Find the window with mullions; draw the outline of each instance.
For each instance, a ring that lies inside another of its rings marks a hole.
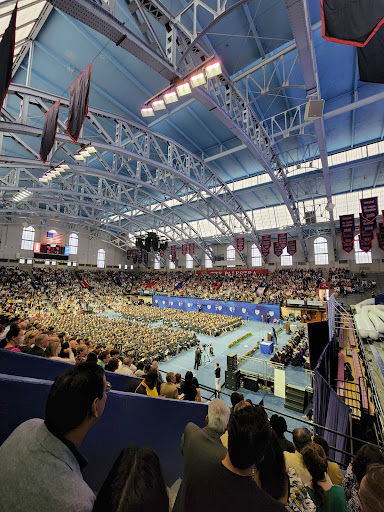
[[[205,267],[206,269],[214,267],[213,266],[213,265],[212,261],[208,255],[208,254],[205,253]]]
[[[186,268],[188,269],[192,269],[194,264],[193,263],[193,258],[190,254],[186,254]]]
[[[256,244],[253,244],[252,247],[252,255],[251,253],[252,259],[252,266],[255,267],[261,267],[262,265],[262,257],[260,252]]]
[[[35,229],[31,226],[29,226],[23,228],[21,245],[21,249],[24,250],[33,250],[34,248]]]
[[[367,253],[361,250],[360,248],[359,239],[359,235],[356,235],[354,240],[355,260],[357,264],[371,264],[372,262],[372,252],[370,251]]]
[[[292,262],[293,258],[292,256],[288,254],[287,249],[286,247],[285,247],[282,253],[281,258],[281,266],[292,266]]]
[[[98,251],[97,260],[97,267],[100,268],[104,268],[105,266],[105,252],[103,249],[99,249]]]
[[[78,235],[74,233],[71,233],[69,237],[69,253],[73,255],[77,255],[78,251]]]
[[[328,265],[329,263],[328,242],[326,238],[322,237],[317,237],[314,241],[314,246],[315,264],[318,265]]]
[[[227,247],[227,261],[235,261],[236,256],[236,252],[234,246],[231,245]],[[235,267],[235,265],[227,265],[228,268]]]

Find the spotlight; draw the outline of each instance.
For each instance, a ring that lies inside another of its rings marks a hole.
[[[176,86],[176,90],[179,97],[181,97],[187,95],[191,93],[191,88],[189,82],[185,82]]]
[[[164,102],[167,104],[173,103],[178,101],[178,97],[175,91],[169,91],[163,95]]]
[[[220,75],[222,72],[221,66],[220,62],[217,61],[209,65],[205,68],[206,76],[208,78],[212,78],[212,77]]]
[[[141,114],[143,117],[147,117],[154,116],[154,112],[153,108],[149,106],[146,106],[141,108]]]
[[[65,170],[69,169],[69,165],[67,164],[61,164],[59,167],[64,170]]]
[[[190,80],[192,87],[196,87],[202,85],[206,83],[206,80],[203,72],[198,73],[198,74],[191,76]]]
[[[162,110],[166,109],[166,107],[163,99],[159,99],[152,102],[152,107],[154,111]]]

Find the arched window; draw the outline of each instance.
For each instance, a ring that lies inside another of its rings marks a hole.
[[[317,237],[314,241],[314,246],[315,264],[318,265],[329,265],[328,243],[327,239],[323,237]]]
[[[281,258],[281,266],[292,266],[292,256],[288,254],[287,249],[286,247],[285,247],[282,253]]]
[[[21,249],[24,250],[33,250],[34,246],[35,229],[31,226],[29,226],[23,228],[21,245]]]
[[[78,235],[74,233],[71,233],[69,237],[69,253],[75,255],[77,255],[78,251]]]
[[[99,249],[98,251],[97,258],[97,267],[100,268],[104,268],[105,266],[105,252],[103,249]]]
[[[235,261],[236,255],[236,254],[234,246],[231,245],[227,247],[227,261]],[[228,268],[235,267],[235,265],[230,265],[226,264]]]
[[[262,257],[260,252],[256,244],[253,244],[252,247],[252,255],[251,253],[252,261],[252,266],[254,267],[258,267],[262,266]]]
[[[372,252],[370,251],[366,253],[360,249],[359,239],[359,235],[356,235],[354,240],[355,260],[357,264],[368,264],[372,263]]]
[[[210,258],[206,252],[205,255],[205,260],[204,264],[206,269],[208,268],[212,268],[213,267],[213,263],[211,259]]]
[[[154,258],[154,269],[156,270],[160,269],[160,257],[159,253],[155,253]]]
[[[193,261],[194,261],[192,256],[188,253],[186,255],[186,268],[188,269],[192,269],[193,267]]]

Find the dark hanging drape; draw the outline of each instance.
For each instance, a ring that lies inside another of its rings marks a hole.
[[[13,11],[10,22],[6,30],[0,43],[0,113],[12,78],[12,70],[14,51],[16,26],[17,2]]]
[[[92,63],[91,63],[70,87],[69,108],[67,129],[67,133],[74,142],[77,142],[85,117],[88,112],[88,104],[90,84],[91,77]]]
[[[384,83],[384,25],[382,25],[365,47],[357,49],[358,62],[359,68],[359,75],[360,81],[375,83]]]
[[[55,140],[57,125],[61,99],[59,99],[46,113],[44,119],[44,124],[41,141],[40,150],[40,156],[41,160],[45,163],[52,148]]]

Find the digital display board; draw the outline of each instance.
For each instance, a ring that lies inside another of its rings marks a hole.
[[[69,246],[55,245],[46,244],[40,243],[34,243],[34,256],[39,257],[44,256],[44,258],[58,259],[67,260],[69,255]]]

